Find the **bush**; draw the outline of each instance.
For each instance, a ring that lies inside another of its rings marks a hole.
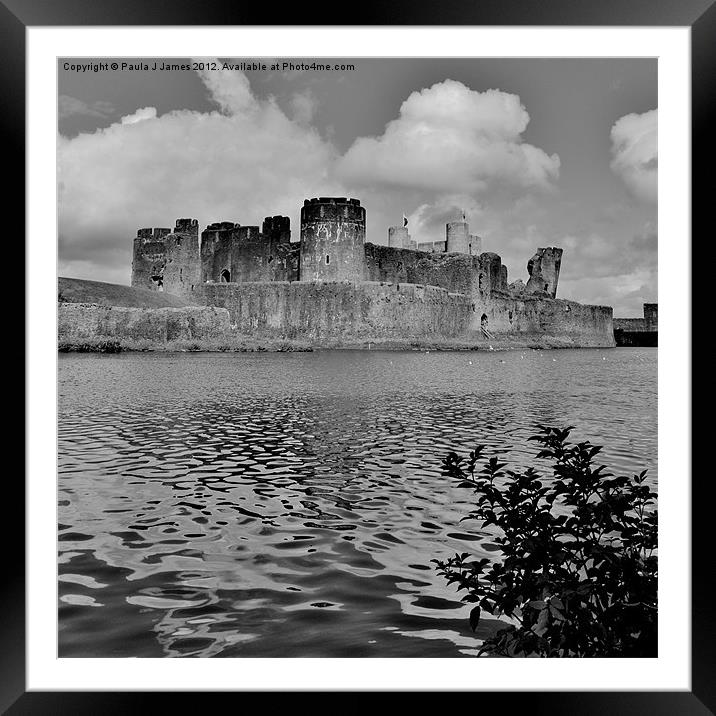
[[[452,452],[443,461],[443,473],[460,481],[463,486],[475,489],[477,506],[465,519],[479,519],[483,528],[497,528],[500,560],[477,559],[464,552],[444,561],[434,560],[440,574],[466,592],[463,601],[475,604],[469,618],[474,631],[483,611],[497,617],[507,617],[511,623],[484,641],[478,655],[561,657],[657,657],[657,522],[656,495],[645,483],[646,470],[630,478],[615,476],[593,462],[601,447],[585,442],[573,444],[566,441],[572,429],[538,426],[539,434],[530,438],[543,446],[536,458],[550,460],[554,477],[546,482],[532,466],[521,471],[511,471],[495,457],[483,458],[484,446],[477,446],[465,461]]]

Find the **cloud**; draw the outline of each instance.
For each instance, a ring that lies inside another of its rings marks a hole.
[[[62,120],[72,116],[87,116],[101,118],[106,118],[112,115],[115,110],[114,106],[109,102],[103,101],[97,101],[90,104],[76,98],[66,95],[60,95],[58,98],[58,119]]]
[[[156,119],[157,115],[157,111],[155,107],[144,107],[146,108],[137,109],[133,114],[122,116],[120,122],[124,125],[133,124],[150,119]]]
[[[158,116],[154,107],[145,107],[92,134],[58,138],[59,222],[61,269],[82,271],[82,277],[118,281],[116,267],[122,266],[125,284],[130,280],[132,240],[138,227],[170,226],[177,217],[197,218],[201,228],[211,221],[232,220],[247,225],[260,224],[264,217],[281,213],[291,216],[294,235],[298,235],[298,213],[305,197],[331,194],[344,195],[344,188],[333,179],[331,169],[335,162],[335,149],[314,130],[289,119],[272,100],[260,101],[251,94],[247,79],[239,72],[202,73],[201,78],[221,112],[174,111]]]
[[[310,124],[314,116],[317,105],[316,99],[310,88],[301,92],[297,92],[292,95],[290,102],[291,113],[293,119],[301,124]]]
[[[483,192],[491,185],[525,188],[548,188],[558,176],[560,161],[556,154],[549,156],[541,149],[522,142],[521,135],[528,125],[529,117],[518,96],[497,90],[475,91],[459,82],[449,79],[417,92],[413,92],[402,104],[399,117],[388,123],[382,136],[358,138],[339,163],[338,174],[344,181],[359,185],[383,185],[422,189],[433,192],[470,194]]]
[[[657,137],[658,123],[657,108],[641,114],[629,114],[616,121],[611,130],[612,156],[611,168],[624,182],[631,194],[642,201],[653,203],[657,202],[658,166],[658,146]]]
[[[207,88],[212,100],[221,107],[223,112],[230,115],[237,114],[245,114],[256,111],[260,108],[260,104],[252,94],[249,81],[243,72],[228,69],[220,70],[205,70],[197,71],[200,78]],[[215,59],[201,58],[201,65],[221,64]]]

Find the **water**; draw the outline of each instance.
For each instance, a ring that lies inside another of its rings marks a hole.
[[[316,353],[59,355],[59,656],[144,656],[456,657],[475,655],[480,642],[500,624],[488,618],[472,634],[467,623],[468,608],[434,570],[429,560],[467,551],[494,557],[492,537],[472,522],[459,522],[470,509],[470,493],[440,476],[440,460],[450,450],[466,451],[479,442],[505,453],[514,464],[526,464],[536,447],[527,441],[535,423],[577,426],[572,436],[605,445],[604,460],[611,468],[632,473],[647,467],[656,481],[657,349],[629,349],[477,353],[328,351]]]

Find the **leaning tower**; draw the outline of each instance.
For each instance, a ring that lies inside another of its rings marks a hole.
[[[364,277],[365,253],[365,210],[357,199],[335,198],[322,198],[305,199],[301,214],[300,281],[362,281]]]

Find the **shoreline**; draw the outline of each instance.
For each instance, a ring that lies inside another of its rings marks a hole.
[[[454,339],[396,340],[387,339],[346,341],[330,340],[316,341],[276,338],[257,339],[249,336],[233,336],[225,339],[179,340],[164,342],[136,339],[119,339],[112,337],[78,338],[64,338],[58,341],[58,353],[121,353],[144,352],[179,353],[193,352],[234,352],[238,353],[255,352],[315,352],[325,350],[341,350],[439,352],[496,352],[516,350],[565,350],[581,348],[611,349],[615,346],[583,345],[565,338],[545,337],[523,340],[497,338],[480,344]]]

